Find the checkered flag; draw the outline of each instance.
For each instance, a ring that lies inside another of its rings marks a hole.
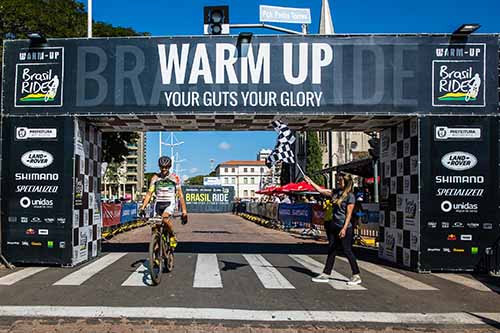
[[[277,146],[281,144],[287,144],[291,145],[295,142],[295,138],[292,133],[292,132],[288,127],[287,125],[279,121],[274,121],[273,120],[272,125],[275,131],[279,133],[277,141]]]
[[[291,145],[295,142],[295,138],[292,133],[288,126],[278,121],[273,121],[272,125],[275,131],[279,133],[277,141],[275,148],[266,160],[266,165],[270,168],[275,164],[280,161],[291,164],[295,163],[295,159],[293,150]]]

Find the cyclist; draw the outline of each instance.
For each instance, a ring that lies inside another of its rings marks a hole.
[[[154,207],[154,214],[162,216],[162,220],[166,227],[166,230],[171,236],[169,240],[170,246],[174,248],[177,246],[177,242],[174,231],[172,222],[170,218],[174,212],[176,205],[176,196],[180,199],[182,214],[181,220],[183,225],[187,223],[187,210],[183,194],[180,185],[175,177],[171,174],[169,172],[172,162],[168,156],[161,156],[158,161],[160,172],[152,177],[148,191],[139,210],[139,216],[145,216],[145,208],[151,200],[153,193],[156,195],[156,199]]]

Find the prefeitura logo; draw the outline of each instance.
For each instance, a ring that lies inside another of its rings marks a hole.
[[[23,49],[19,52],[18,62],[16,66],[15,107],[61,107],[63,104],[63,88],[64,66],[64,49],[60,47],[55,48]]]
[[[436,107],[447,106],[485,107],[485,75],[486,49],[485,44],[457,44],[456,46],[450,47],[437,47],[435,55],[436,60],[432,60],[433,82],[433,96],[432,105]]]

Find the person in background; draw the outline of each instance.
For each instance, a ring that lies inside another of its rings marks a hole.
[[[356,199],[352,191],[353,187],[353,181],[351,175],[339,175],[337,178],[337,191],[322,188],[317,185],[307,176],[303,179],[310,184],[321,194],[332,199],[333,216],[333,220],[329,222],[325,222],[325,230],[329,241],[328,254],[324,269],[322,273],[312,279],[313,282],[329,282],[330,276],[333,268],[337,250],[341,244],[343,251],[350,264],[352,272],[352,276],[347,283],[349,285],[357,285],[361,284],[361,280],[359,268],[355,257],[352,251],[353,231],[351,220]]]
[[[284,194],[281,200],[281,203],[287,204],[291,204],[292,203],[289,197],[289,196]]]

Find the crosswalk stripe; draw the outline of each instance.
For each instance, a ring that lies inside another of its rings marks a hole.
[[[351,286],[347,284],[348,279],[344,276],[337,272],[332,270],[330,281],[328,282],[333,288],[341,290],[365,290],[367,289],[360,285],[355,285]],[[318,274],[322,273],[324,265],[306,255],[289,255],[289,257],[296,261],[301,265],[313,272]]]
[[[265,288],[270,289],[295,289],[295,287],[274,267],[261,255],[243,254],[243,256],[250,265]]]
[[[145,263],[140,265],[127,279],[127,280],[122,283],[122,286],[148,286],[152,285],[152,281],[148,268],[149,262],[145,262]]]
[[[127,254],[128,253],[110,253],[96,261],[70,274],[56,282],[52,285],[62,285],[73,286],[80,285],[102,270],[108,266],[112,264]]]
[[[432,273],[432,275],[448,281],[456,283],[480,291],[485,291],[489,292],[494,291],[500,292],[500,287],[499,287],[470,278],[460,275],[456,274],[440,273]]]
[[[216,254],[198,254],[193,285],[194,288],[222,288],[222,281],[221,277],[217,258]]]
[[[404,288],[411,290],[438,290],[437,288],[433,287],[404,275],[372,263],[360,260],[357,260],[359,267],[371,273],[387,280]],[[348,262],[347,258],[340,257],[336,257],[344,262]]]
[[[31,276],[40,272],[47,269],[49,267],[28,267],[0,278],[0,285],[13,285],[13,284]]]

